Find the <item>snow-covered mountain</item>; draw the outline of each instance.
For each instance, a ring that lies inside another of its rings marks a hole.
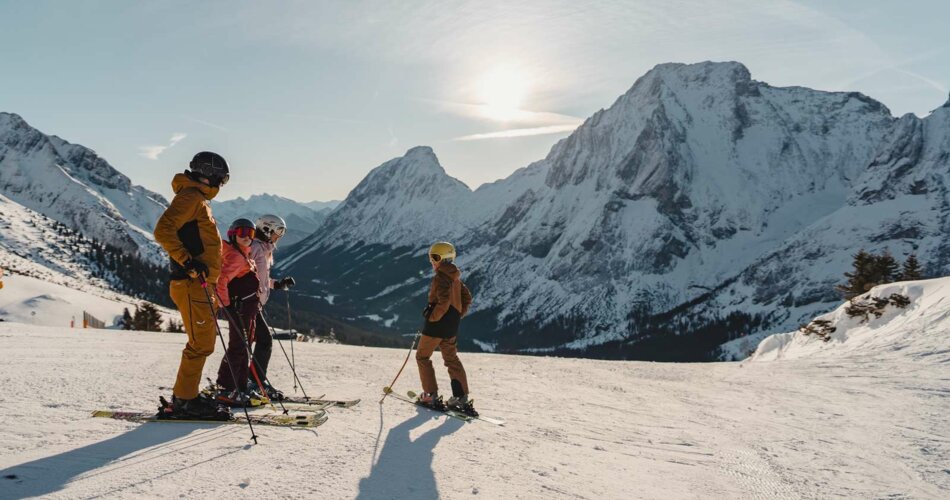
[[[838,303],[832,289],[859,248],[902,256],[915,251],[932,275],[950,272],[950,197],[948,191],[950,107],[939,108],[926,118],[892,116],[884,105],[858,93],[818,91],[801,87],[779,88],[753,80],[743,64],[708,63],[657,65],[609,108],[596,113],[570,136],[556,144],[546,158],[474,192],[446,174],[429,148],[416,148],[372,171],[320,228],[281,263],[281,271],[306,278],[304,290],[315,298],[308,305],[355,318],[368,315],[401,331],[417,328],[427,279],[424,249],[434,240],[447,239],[458,243],[460,264],[477,297],[472,314],[462,326],[466,336],[484,349],[660,359],[698,359],[735,334],[784,331]]]
[[[152,231],[155,224],[168,202],[161,196],[142,187],[133,185],[129,179],[88,148],[69,143],[55,136],[48,136],[30,126],[19,115],[0,112],[0,194],[32,210],[47,216],[83,233],[86,237],[110,244],[154,262],[162,262],[164,258],[160,247],[154,242]]]
[[[0,267],[6,271],[5,284],[0,297],[0,318],[37,324],[64,325],[68,323],[68,317],[76,315],[76,308],[89,304],[96,311],[109,311],[108,317],[100,317],[111,325],[112,315],[122,313],[122,306],[138,301],[130,295],[141,296],[160,303],[168,303],[166,274],[163,267],[135,259],[118,249],[109,249],[60,223],[0,195]],[[38,312],[46,317],[34,317]]]
[[[247,218],[253,221],[263,214],[274,214],[282,217],[287,223],[289,229],[279,244],[284,247],[297,243],[314,232],[339,203],[334,201],[302,203],[286,198],[265,193],[251,196],[246,199],[239,197],[235,199],[220,202],[212,201],[213,212],[218,223],[220,232],[225,236],[228,227],[236,218]]]

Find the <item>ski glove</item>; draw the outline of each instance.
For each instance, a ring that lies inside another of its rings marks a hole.
[[[294,278],[290,277],[286,277],[276,281],[273,288],[279,290],[286,290],[294,286],[295,282]]]
[[[194,278],[200,275],[207,277],[209,273],[209,269],[207,265],[202,262],[192,259],[190,259],[184,263],[183,267],[188,275]]]
[[[423,318],[428,319],[435,307],[436,303],[429,303],[423,311]]]

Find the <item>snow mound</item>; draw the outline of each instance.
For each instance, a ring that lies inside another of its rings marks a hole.
[[[890,303],[880,309],[879,316],[871,313],[868,318],[848,316],[847,310],[852,303],[846,302],[833,311],[815,318],[814,323],[827,321],[827,338],[801,331],[775,334],[764,339],[750,358],[754,361],[768,361],[788,359],[852,356],[889,357],[899,356],[917,360],[926,358],[939,363],[950,362],[950,277],[928,280],[901,282],[878,286],[854,300],[871,302],[876,299],[884,303],[896,294],[911,300],[905,308]]]

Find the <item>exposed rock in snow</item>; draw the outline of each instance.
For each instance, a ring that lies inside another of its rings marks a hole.
[[[840,359],[850,356],[877,357],[892,357],[910,360],[927,360],[938,363],[950,363],[950,352],[945,349],[950,339],[945,320],[950,316],[950,277],[938,279],[895,283],[877,286],[854,301],[881,299],[882,303],[896,294],[911,300],[905,308],[891,303],[880,308],[879,316],[872,314],[867,318],[850,316],[846,311],[852,303],[846,302],[833,311],[817,317],[815,321],[827,322],[830,332],[826,340],[801,331],[775,334],[763,339],[750,360],[757,361],[804,358],[817,359]]]

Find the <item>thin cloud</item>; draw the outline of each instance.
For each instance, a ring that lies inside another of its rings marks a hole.
[[[183,133],[174,133],[169,140],[169,144],[164,146],[158,146],[152,145],[139,147],[139,155],[151,160],[158,160],[159,156],[168,149],[174,146],[187,137],[187,134]]]
[[[182,117],[188,120],[205,126],[211,128],[221,131],[226,132],[230,132],[230,130],[223,126],[215,124],[210,122],[185,115],[182,115]]]
[[[564,125],[576,123],[583,120],[579,117],[551,112],[524,110],[526,109],[515,109],[507,112],[506,123],[521,125],[534,125],[538,126],[555,125]],[[498,110],[488,105],[464,103],[427,99],[417,99],[422,102],[434,103],[439,106],[441,110],[464,117],[492,121],[500,121],[494,116]]]
[[[139,148],[141,156],[151,160],[158,160],[158,157],[168,148],[165,146],[143,146]]]
[[[497,132],[476,134],[458,137],[453,139],[455,141],[468,141],[492,139],[500,139],[522,137],[544,135],[563,133],[574,131],[582,122],[565,125],[558,125],[530,128],[514,129]]]
[[[945,94],[948,93],[948,88],[941,83],[918,73],[902,69],[897,68],[893,68],[893,71],[915,78],[923,82],[928,85],[934,89],[939,91]]]

